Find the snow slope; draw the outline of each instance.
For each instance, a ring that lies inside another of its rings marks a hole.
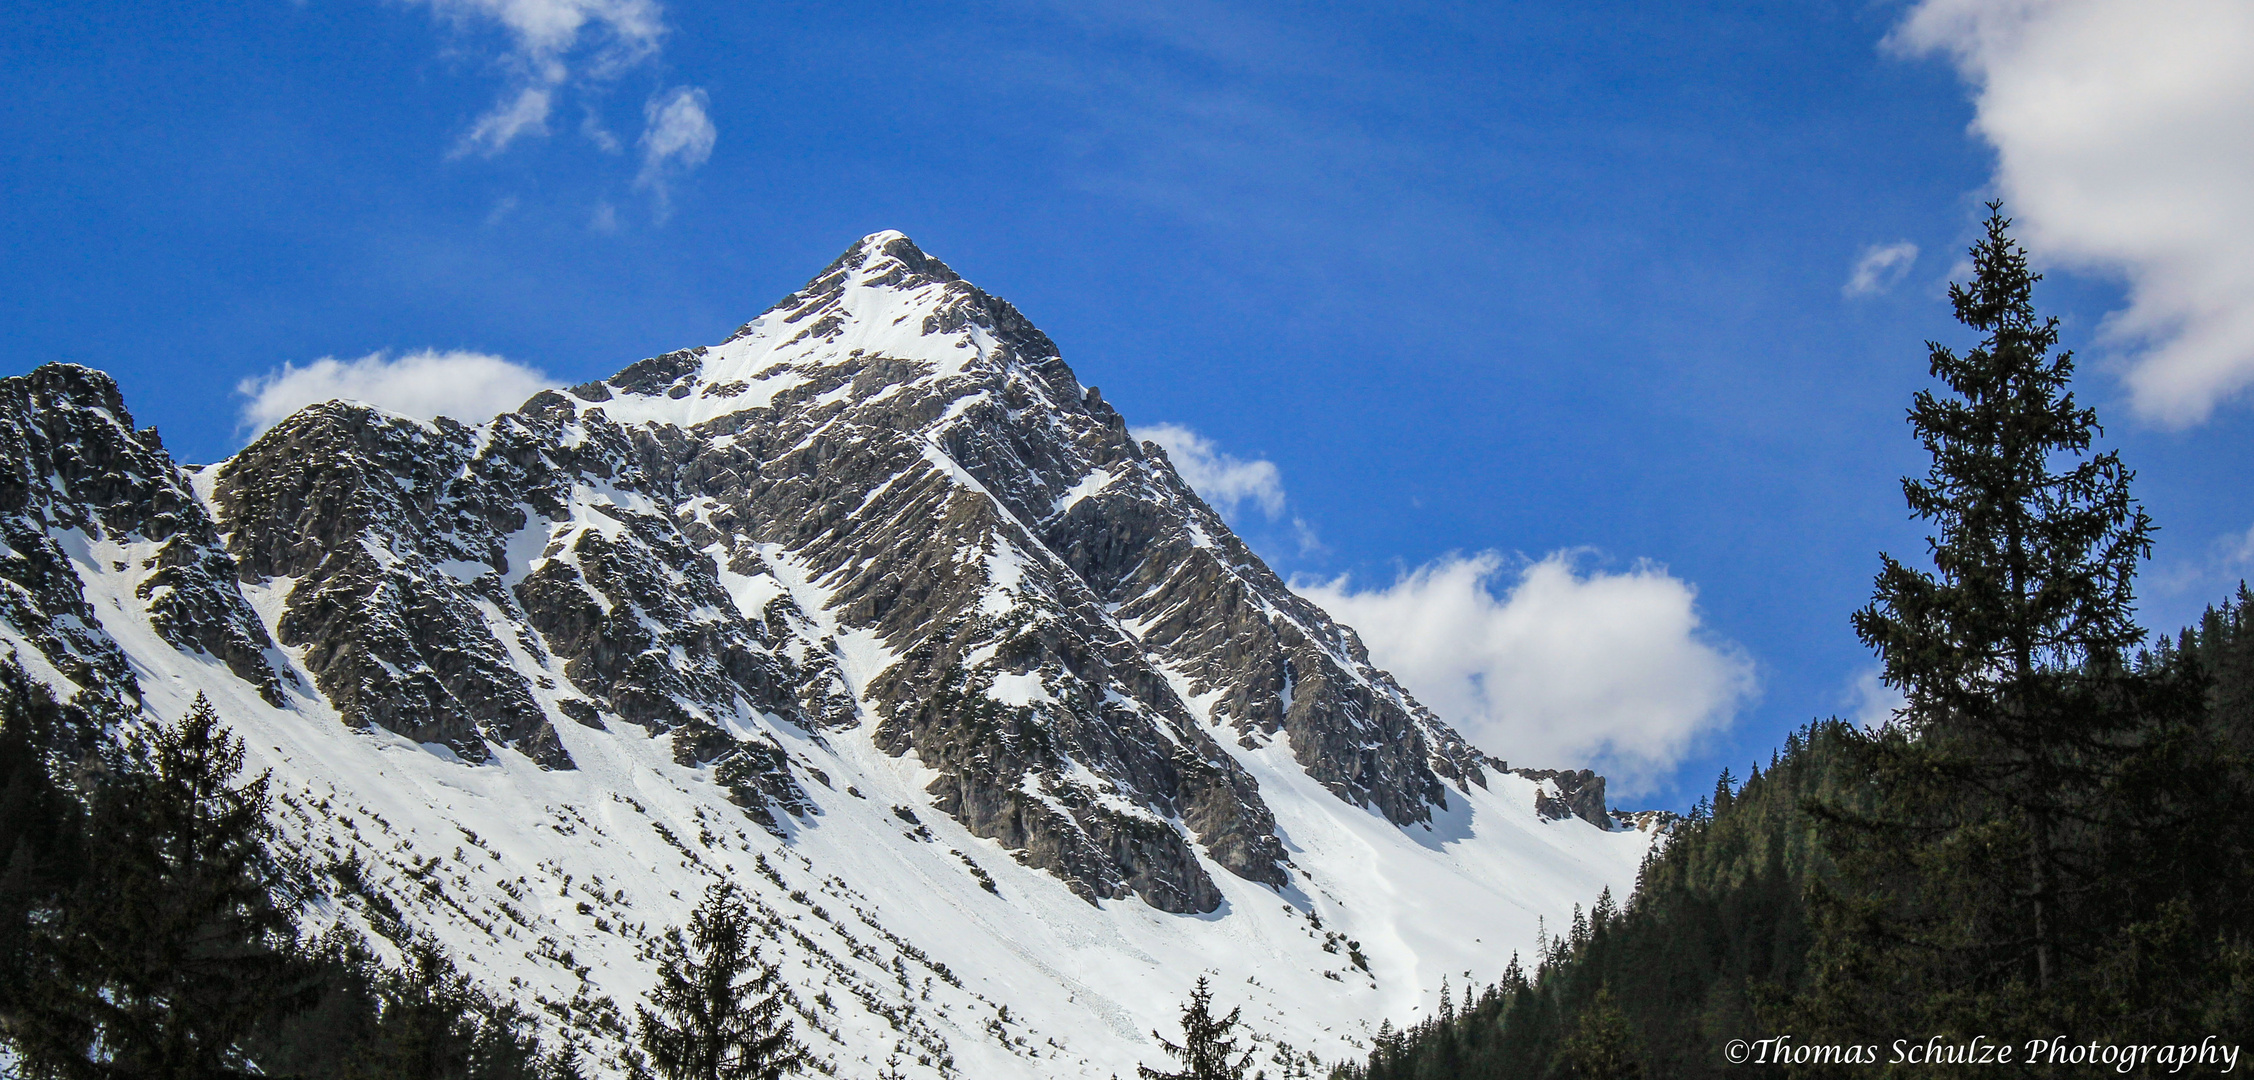
[[[0,383],[0,435],[15,441],[24,474],[0,495],[0,647],[63,692],[83,690],[144,718],[174,718],[207,694],[245,740],[252,770],[271,770],[286,844],[331,887],[315,918],[434,935],[473,974],[614,1073],[635,1005],[651,984],[650,943],[722,878],[747,890],[798,999],[800,1028],[827,1074],[848,1077],[1106,1077],[1152,1062],[1195,978],[1211,977],[1219,1007],[1243,1007],[1270,1076],[1321,1074],[1317,1064],[1363,1053],[1379,1021],[1412,1022],[1443,982],[1482,983],[1606,887],[1624,896],[1656,833],[1601,813],[1561,812],[1566,791],[1484,759],[1371,665],[1352,634],[1288,591],[1015,313],[891,233],[867,237],[827,272],[718,346],[659,357],[475,429],[321,405],[277,427],[232,463],[179,471],[98,373],[56,367]],[[719,774],[764,761],[754,789]]]

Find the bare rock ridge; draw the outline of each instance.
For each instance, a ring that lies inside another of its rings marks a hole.
[[[484,425],[419,421],[340,401],[301,410],[226,462],[192,474],[174,465],[152,431],[135,432],[114,385],[98,372],[56,364],[0,383],[0,437],[14,466],[0,469],[0,618],[58,674],[90,693],[135,701],[135,673],[73,567],[94,539],[138,558],[136,597],[173,649],[210,658],[278,704],[331,707],[345,724],[386,729],[475,765],[512,752],[550,769],[574,769],[561,726],[631,724],[671,740],[675,761],[710,772],[752,819],[782,836],[816,807],[803,785],[830,783],[753,723],[789,723],[817,738],[857,738],[928,767],[930,805],[1094,901],[1137,897],[1167,912],[1213,912],[1222,898],[1199,856],[1241,878],[1282,888],[1292,873],[1273,813],[1238,755],[1275,749],[1339,799],[1414,829],[1498,768],[1372,665],[1359,638],[1288,588],[1064,360],[1045,333],[897,233],[876,233],[720,344],[654,356],[602,381],[540,395]],[[1615,827],[1599,776],[1544,773],[1546,812]]]
[[[0,490],[0,617],[56,672],[80,688],[85,701],[117,707],[139,702],[142,690],[125,652],[110,635],[74,564],[97,542],[114,549],[110,571],[132,582],[130,597],[164,641],[181,651],[217,661],[273,703],[280,703],[284,668],[270,663],[268,631],[234,585],[236,565],[219,543],[215,524],[163,447],[154,428],[137,431],[112,379],[77,365],[51,364],[0,383]],[[110,598],[120,608],[129,598]]]

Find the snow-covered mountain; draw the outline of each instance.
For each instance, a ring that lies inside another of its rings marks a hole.
[[[815,1054],[835,1076],[1094,1077],[1131,1073],[1202,972],[1263,1040],[1271,1076],[1360,1052],[1379,1019],[1413,1020],[1446,979],[1484,980],[1606,885],[1623,896],[1655,830],[1605,807],[1601,777],[1511,770],[1478,752],[1374,666],[1354,633],[1290,590],[1015,310],[891,232],[875,234],[724,342],[639,361],[606,381],[543,394],[486,424],[428,423],[341,401],[302,410],[223,464],[180,468],[100,372],[59,364],[0,382],[0,646],[56,688],[119,714],[174,718],[204,692],[246,739],[252,769],[272,769],[286,842],[333,885],[320,917],[429,929],[482,981],[538,1011],[551,1033],[613,1057],[650,972],[649,941],[723,875],[745,887],[774,938]]]

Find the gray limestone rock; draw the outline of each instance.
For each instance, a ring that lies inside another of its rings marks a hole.
[[[1539,782],[1535,806],[1538,815],[1552,821],[1574,816],[1606,829],[1615,828],[1615,817],[1605,801],[1605,778],[1588,769],[1558,770],[1514,769],[1512,773]]]
[[[828,785],[771,738],[738,734],[787,723],[808,739],[859,737],[931,769],[930,805],[1098,904],[1134,897],[1168,912],[1212,912],[1223,898],[1209,867],[1280,889],[1290,881],[1284,847],[1250,764],[1300,769],[1342,800],[1414,826],[1498,769],[1370,662],[1357,635],[1291,591],[1096,390],[1082,386],[1042,331],[897,233],[859,242],[813,280],[721,343],[641,360],[607,380],[541,394],[483,426],[418,421],[339,401],[309,407],[276,426],[212,474],[212,518],[150,433],[134,433],[108,380],[79,368],[51,368],[0,384],[0,436],[22,467],[0,471],[0,615],[70,678],[131,688],[131,674],[71,571],[71,536],[130,535],[141,548],[136,594],[167,641],[212,656],[282,701],[267,652],[278,639],[346,721],[445,746],[472,764],[510,746],[549,768],[572,768],[558,726],[643,726],[779,837],[818,806],[792,769]],[[1601,777],[1543,773],[1544,812],[1609,824]],[[279,607],[271,641],[245,595]]]
[[[116,386],[106,374],[73,365],[49,364],[23,376],[0,379],[0,532],[7,546],[0,554],[0,616],[57,670],[87,692],[121,705],[139,700],[138,681],[86,595],[85,573],[123,578],[159,636],[181,652],[211,657],[274,704],[282,704],[282,679],[265,653],[273,645],[263,625],[234,584],[235,569],[187,476],[173,461],[153,428],[137,431]],[[112,565],[79,567],[79,562],[98,558]]]

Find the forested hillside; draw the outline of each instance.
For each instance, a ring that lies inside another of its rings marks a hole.
[[[1894,1038],[2043,1036],[2140,1041],[2254,1031],[2254,911],[2247,910],[2254,818],[2254,594],[2241,592],[2141,658],[2140,674],[2203,691],[2201,724],[2170,735],[2206,758],[2119,784],[2120,801],[2173,808],[2178,830],[2116,826],[2107,846],[2126,858],[2078,884],[2118,913],[2082,929],[2086,969],[2050,993],[2031,992],[2006,969],[1996,981],[2017,993],[1968,991],[1930,1001],[1867,1002],[1888,992],[1865,967],[1878,956],[1910,954],[1938,977],[1979,943],[1916,950],[1917,942],[1862,937],[1851,900],[1889,886],[1937,905],[1976,898],[1982,884],[1940,872],[1922,880],[1843,880],[1825,842],[1843,830],[1828,815],[1883,806],[1857,778],[1887,739],[1833,719],[1811,723],[1739,785],[1727,771],[1641,874],[1635,895],[1617,909],[1606,902],[1550,943],[1546,955],[1425,1022],[1384,1038],[1368,1060],[1338,1070],[1352,1080],[1722,1075],[1729,1041],[1790,1035],[1795,1043],[1876,1042],[1889,1056]],[[1924,1026],[1884,1029],[1909,1014]]]
[[[1930,345],[1936,389],[1916,394],[1909,420],[1934,462],[1928,476],[1903,482],[1910,509],[1931,526],[1930,573],[1883,554],[1872,603],[1852,620],[1907,701],[1894,720],[1871,731],[1833,720],[1812,723],[1740,786],[1726,771],[1666,849],[1646,862],[1633,897],[1616,911],[1608,896],[1523,971],[1406,1032],[1386,1032],[1367,1061],[1338,1069],[1347,1079],[1698,1076],[1722,1073],[1739,1054],[1841,1074],[1875,1065],[1927,1074],[1973,1040],[2013,1045],[2023,1065],[2081,1064],[2072,1048],[2238,1041],[2254,1024],[2254,597],[2244,589],[2180,634],[2154,638],[2133,621],[2134,569],[2149,553],[2152,524],[2128,491],[2133,475],[2114,453],[2091,452],[2098,421],[2071,393],[2072,354],[2057,350],[2057,321],[2036,315],[2025,255],[1996,213],[1972,253],[1976,279],[1950,289],[1959,320],[1985,336],[1965,353]]]

